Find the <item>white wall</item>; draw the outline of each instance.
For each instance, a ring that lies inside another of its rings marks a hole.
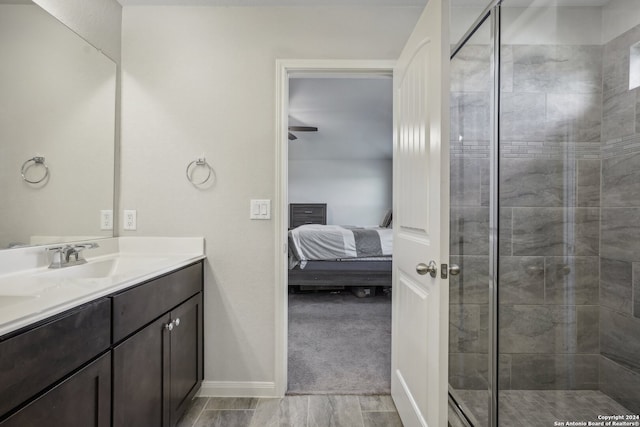
[[[275,372],[275,324],[274,307],[276,295],[274,243],[274,221],[249,221],[249,198],[273,199],[276,192],[275,171],[275,62],[276,58],[396,59],[420,14],[420,8],[339,7],[266,8],[133,7],[123,9],[123,79],[121,207],[138,210],[138,232],[121,231],[121,235],[174,236],[205,236],[207,260],[205,278],[205,375],[209,391],[264,384],[263,394],[271,393]],[[216,184],[208,190],[197,190],[187,182],[184,171],[187,163],[204,153],[216,171]]]
[[[640,1],[636,0],[612,0],[602,8],[602,43],[605,44],[634,27],[640,24]]]
[[[385,213],[392,205],[392,160],[289,160],[289,203],[327,203],[327,223],[341,225],[375,226],[379,225]]]
[[[120,63],[121,53],[121,36],[122,6],[115,0],[32,0],[37,4],[88,41],[96,47],[100,49],[116,63]]]

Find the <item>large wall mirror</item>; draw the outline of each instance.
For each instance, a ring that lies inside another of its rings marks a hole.
[[[27,1],[0,1],[0,112],[0,249],[113,236],[113,231],[101,221],[101,211],[114,209],[114,155],[116,99],[116,64],[79,36],[38,6]]]

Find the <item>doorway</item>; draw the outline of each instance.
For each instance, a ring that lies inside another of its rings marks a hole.
[[[289,78],[288,191],[289,230],[288,313],[288,394],[390,394],[391,348],[391,295],[392,217],[393,93],[391,76],[375,74],[293,76]]]
[[[289,179],[290,173],[296,174],[301,164],[291,168],[289,162],[291,146],[289,142],[288,128],[290,120],[289,108],[290,90],[296,91],[295,83],[291,85],[291,80],[305,79],[309,82],[319,84],[318,80],[331,79],[336,82],[391,79],[393,61],[278,61],[279,80],[278,131],[277,162],[278,195],[275,210],[277,221],[276,225],[278,256],[276,269],[278,289],[277,314],[278,352],[276,360],[277,386],[279,391],[283,396],[287,391],[288,379],[289,321],[290,310],[289,301],[289,280],[288,233],[291,219],[289,202],[304,202],[318,205],[327,204],[324,214],[328,223],[351,222],[348,217],[348,209],[334,209],[340,203],[339,199],[329,203],[323,203],[329,195],[317,196],[321,198],[292,200],[290,196]],[[297,117],[291,117],[291,125],[316,127],[313,120],[298,112]],[[316,132],[292,132],[299,139],[297,142],[310,144],[319,138],[312,138]],[[337,299],[358,299],[349,289],[342,289],[333,296]],[[312,292],[312,297],[321,298],[333,290]],[[371,218],[364,223],[348,225],[379,225],[380,219],[371,224]],[[339,165],[334,159],[327,164],[344,169],[345,164]],[[357,291],[370,293],[371,289],[363,287]],[[383,374],[390,377],[390,368]],[[305,144],[299,144],[293,150],[297,150]],[[322,126],[317,126],[320,134]],[[318,153],[314,153],[317,161]],[[343,216],[346,210],[347,217]]]

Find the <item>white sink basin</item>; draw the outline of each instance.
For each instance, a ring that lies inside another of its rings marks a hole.
[[[39,277],[46,278],[92,279],[106,278],[128,274],[140,270],[148,270],[149,268],[167,261],[167,257],[161,257],[119,256],[117,257],[99,260],[93,260],[81,265],[65,267],[58,269],[50,269],[40,274]]]

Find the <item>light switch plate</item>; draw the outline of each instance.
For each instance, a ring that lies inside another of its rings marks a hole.
[[[263,220],[267,220],[271,219],[271,200],[267,199],[252,199],[250,203],[250,219]]]
[[[124,230],[136,230],[137,228],[137,211],[135,210],[124,210],[124,227],[123,225]]]

